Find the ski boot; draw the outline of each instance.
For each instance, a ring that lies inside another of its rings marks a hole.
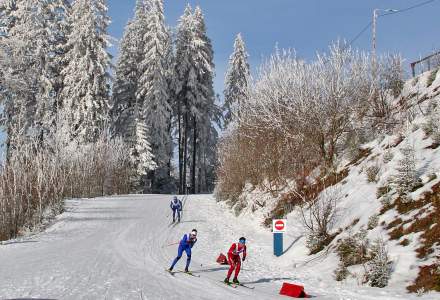
[[[229,285],[230,283],[229,278],[225,278],[224,281],[224,283]]]
[[[189,268],[185,268],[184,272],[187,273],[192,273],[187,269]]]
[[[240,283],[237,278],[238,277],[234,277],[233,282],[235,284],[239,285]]]

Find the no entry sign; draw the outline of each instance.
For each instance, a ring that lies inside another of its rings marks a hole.
[[[273,233],[282,233],[286,232],[286,226],[287,220],[285,219],[277,219],[273,220]]]

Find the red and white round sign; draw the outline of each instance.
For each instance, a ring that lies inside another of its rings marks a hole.
[[[274,233],[285,232],[286,230],[286,221],[288,220],[282,219],[275,219],[277,220],[273,220],[273,231]]]

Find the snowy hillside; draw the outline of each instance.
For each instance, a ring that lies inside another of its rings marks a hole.
[[[334,240],[316,255],[309,255],[310,250],[306,248],[306,231],[303,225],[301,211],[298,207],[292,208],[288,201],[296,195],[291,193],[292,187],[287,187],[277,194],[264,192],[259,189],[252,189],[250,185],[241,196],[239,202],[240,208],[245,207],[240,216],[253,218],[257,224],[273,216],[283,217],[276,212],[281,208],[292,212],[285,216],[288,220],[288,237],[296,241],[283,259],[296,266],[296,274],[318,273],[315,277],[325,281],[333,281],[337,286],[356,288],[365,284],[365,263],[349,264],[347,277],[340,283],[335,281],[335,271],[341,263],[337,253],[342,242],[352,241],[355,236],[362,242],[372,244],[379,238],[384,240],[391,264],[391,276],[387,286],[383,291],[396,290],[403,293],[408,289],[419,294],[426,292],[424,287],[440,290],[440,148],[438,142],[427,126],[430,120],[436,122],[440,97],[440,78],[434,70],[406,82],[401,96],[394,100],[395,114],[403,114],[410,122],[395,126],[393,135],[382,136],[367,144],[363,145],[359,155],[355,160],[342,162],[338,170],[340,175],[335,184],[322,192],[321,197],[328,193],[338,194],[336,222],[333,227]],[[403,153],[407,147],[414,149],[414,156],[416,183],[406,197],[411,200],[406,201],[397,191],[395,181],[399,174],[398,169],[404,157]],[[440,294],[430,294],[434,300]],[[406,294],[405,299],[411,297]]]

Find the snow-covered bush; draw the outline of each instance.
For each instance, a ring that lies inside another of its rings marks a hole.
[[[372,260],[367,263],[367,270],[366,277],[368,281],[370,286],[383,288],[383,287],[387,286],[391,275],[391,271],[392,263],[389,259],[388,254],[385,243],[381,238],[375,241],[370,253]]]
[[[433,70],[432,70],[427,80],[427,87],[430,87],[435,80],[437,76],[437,74],[439,70],[438,68]]]
[[[333,238],[331,232],[337,219],[337,204],[340,199],[338,191],[334,191],[325,190],[316,198],[306,203],[303,203],[300,207],[301,220],[303,225],[307,232],[307,240],[306,244],[312,254],[323,250],[325,246],[329,244]]]
[[[367,256],[368,252],[369,241],[367,238],[367,232],[364,230],[362,230],[354,235],[350,235],[346,238],[342,240],[338,241],[338,245],[336,251],[339,257],[341,263],[346,267],[354,265],[361,264],[368,260]]]
[[[378,180],[378,175],[380,171],[380,167],[378,165],[374,165],[367,168],[366,168],[365,172],[367,177],[367,181],[370,183],[376,183]]]
[[[383,207],[385,208],[390,207],[390,206],[392,203],[392,196],[390,194],[386,194],[382,197],[381,197],[380,201]]]
[[[430,108],[429,116],[426,122],[422,126],[423,130],[426,135],[431,137],[433,139],[434,143],[440,144],[440,107],[437,102],[433,102]]]
[[[388,54],[381,57],[381,71],[380,73],[384,88],[392,91],[392,94],[394,98],[398,97],[401,93],[403,89],[405,80],[404,79],[403,59],[402,59],[401,55],[395,54]]]
[[[382,186],[380,186],[377,188],[376,195],[377,198],[380,198],[389,193],[392,189],[387,181],[386,185]]]
[[[319,164],[324,171],[333,171],[340,155],[344,154],[345,148],[340,146],[345,142],[350,143],[355,153],[358,143],[364,142],[366,134],[362,133],[362,137],[357,136],[362,129],[372,127],[364,122],[363,116],[366,110],[370,110],[371,102],[365,100],[370,97],[372,82],[369,55],[354,50],[341,43],[336,43],[330,46],[328,53],[319,54],[313,62],[306,62],[297,58],[292,50],[279,50],[263,64],[248,97],[240,103],[240,114],[235,126],[229,126],[227,132],[220,143],[217,194],[222,199],[227,200],[233,198],[237,199],[237,195],[247,183],[260,184],[266,180],[282,184],[286,179],[295,179],[299,176],[307,177]]]
[[[340,262],[337,268],[334,273],[336,282],[337,281],[342,281],[346,279],[350,273],[348,269],[343,262]]]
[[[379,216],[377,214],[373,214],[375,215],[370,216],[368,222],[367,228],[370,230],[373,229],[378,226],[379,220]]]
[[[128,193],[129,189],[130,167],[126,145],[119,140],[109,140],[102,138],[95,143],[80,146],[75,144],[69,146],[61,147],[57,143],[49,145],[41,145],[37,142],[24,144],[10,155],[6,165],[2,166],[0,170],[0,240],[14,238],[22,227],[33,228],[41,223],[48,210],[54,215],[62,211],[64,199],[70,197],[93,197],[107,194]]]
[[[415,152],[413,147],[408,142],[402,147],[401,152],[403,156],[401,160],[399,160],[397,168],[397,173],[394,179],[394,184],[396,185],[396,189],[399,194],[404,202],[411,202],[410,194],[417,183],[417,179],[415,161]]]
[[[387,150],[386,150],[383,156],[383,162],[385,163],[389,163],[394,157],[394,153],[389,149]]]

